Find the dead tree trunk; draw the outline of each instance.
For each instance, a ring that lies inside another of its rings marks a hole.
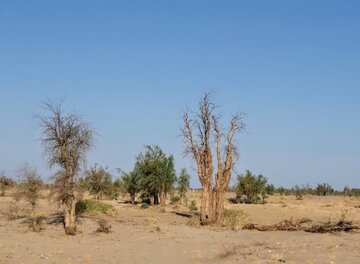
[[[224,204],[224,194],[229,184],[231,176],[231,172],[233,165],[233,157],[236,153],[236,147],[234,143],[234,136],[244,128],[244,124],[242,123],[243,113],[236,114],[232,117],[229,129],[226,135],[222,135],[219,124],[219,116],[213,114],[213,110],[215,109],[215,105],[211,102],[209,94],[205,94],[201,100],[199,106],[199,111],[193,121],[186,112],[183,118],[184,124],[182,132],[187,147],[185,152],[192,155],[197,165],[199,179],[202,185],[202,199],[200,211],[200,220],[203,225],[216,224],[220,225],[222,223]],[[211,143],[213,134],[216,144],[213,148],[216,149],[217,165],[217,174],[214,173],[214,169],[212,151],[213,150]],[[222,145],[222,138],[226,138],[226,144]],[[225,153],[224,162],[222,155],[223,150]],[[194,131],[197,131],[195,138]]]

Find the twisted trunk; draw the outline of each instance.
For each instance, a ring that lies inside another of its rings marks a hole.
[[[202,198],[200,210],[200,220],[202,225],[206,225],[213,224],[215,220],[215,213],[213,199],[213,190],[210,184],[206,186],[203,186],[202,193]]]
[[[75,211],[76,205],[76,201],[75,197],[73,197],[69,199],[69,201],[65,204],[64,211],[64,227],[66,235],[76,235],[77,228],[76,223],[76,215]]]

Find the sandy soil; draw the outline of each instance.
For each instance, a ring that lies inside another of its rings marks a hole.
[[[136,263],[360,263],[360,233],[322,234],[312,234],[301,231],[297,232],[282,232],[237,231],[225,230],[208,227],[191,227],[186,225],[188,218],[175,214],[174,209],[168,206],[165,212],[155,208],[145,209],[125,204],[121,201],[105,201],[114,205],[118,211],[117,216],[109,218],[112,228],[109,234],[95,232],[98,226],[96,217],[79,217],[79,229],[83,232],[75,237],[66,236],[58,217],[56,206],[50,204],[47,199],[42,199],[38,212],[46,216],[48,220],[44,230],[39,233],[33,233],[28,230],[27,218],[8,221],[5,216],[0,214],[0,263]],[[356,208],[360,203],[359,199],[344,197],[326,197],[306,196],[301,202],[292,197],[273,196],[268,198],[268,203],[264,205],[242,205],[226,203],[226,207],[240,209],[246,212],[249,216],[249,221],[260,224],[272,224],[285,219],[306,217],[318,221],[338,220],[342,214],[346,212],[346,217],[360,225],[360,209]],[[0,210],[4,210],[12,201],[12,197],[0,197]],[[199,200],[199,192],[191,192],[188,200]],[[234,195],[230,193],[226,195],[229,199]]]

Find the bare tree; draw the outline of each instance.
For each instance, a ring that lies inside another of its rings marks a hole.
[[[223,216],[224,200],[224,193],[228,186],[231,178],[231,173],[237,151],[235,144],[235,136],[246,127],[242,121],[245,115],[244,113],[238,113],[232,116],[229,128],[226,134],[222,134],[219,122],[221,116],[213,113],[216,107],[212,102],[210,94],[206,93],[200,100],[198,112],[194,114],[194,119],[191,119],[188,112],[184,114],[183,119],[184,125],[181,130],[183,136],[186,144],[185,153],[192,155],[197,165],[199,179],[202,186],[202,199],[200,211],[200,220],[203,225],[214,224],[221,224]],[[214,172],[213,157],[213,150],[216,154],[217,172]],[[221,142],[225,139],[225,143]]]
[[[50,168],[56,166],[60,170],[53,176],[54,182],[53,195],[63,208],[64,212],[64,227],[66,235],[75,235],[77,230],[75,212],[77,183],[76,179],[81,169],[81,165],[86,159],[86,155],[88,151],[93,144],[94,136],[94,130],[76,114],[64,114],[61,105],[50,101],[44,104],[46,109],[50,114],[46,116],[37,116],[42,130],[42,142],[45,152],[48,156]]]

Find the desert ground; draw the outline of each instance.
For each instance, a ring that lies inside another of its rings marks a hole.
[[[96,233],[98,216],[78,216],[78,226],[81,232],[75,236],[65,236],[57,207],[44,197],[40,202],[38,213],[46,217],[44,228],[41,232],[36,233],[29,230],[27,217],[9,221],[4,214],[0,214],[0,263],[82,263],[86,264],[97,263],[360,263],[360,232],[315,234],[302,231],[274,231],[264,232],[249,230],[232,230],[221,228],[188,225],[189,219],[186,215],[190,210],[184,206],[176,206],[168,205],[164,208],[156,207],[141,210],[139,205],[130,205],[123,200],[103,201],[114,205],[117,211],[116,215],[106,217],[112,227],[110,233]],[[226,203],[225,207],[244,211],[245,216],[244,221],[263,225],[275,223],[285,219],[309,218],[318,223],[337,220],[344,216],[360,226],[360,200],[352,197],[334,196],[321,197],[317,196],[304,196],[302,200],[296,200],[294,196],[283,196],[275,195],[269,197],[266,204],[252,205]],[[0,197],[0,211],[4,213],[14,198],[10,196]],[[191,191],[188,195],[190,200],[196,200],[199,206],[200,191]],[[227,193],[227,198],[235,197],[233,193]]]

